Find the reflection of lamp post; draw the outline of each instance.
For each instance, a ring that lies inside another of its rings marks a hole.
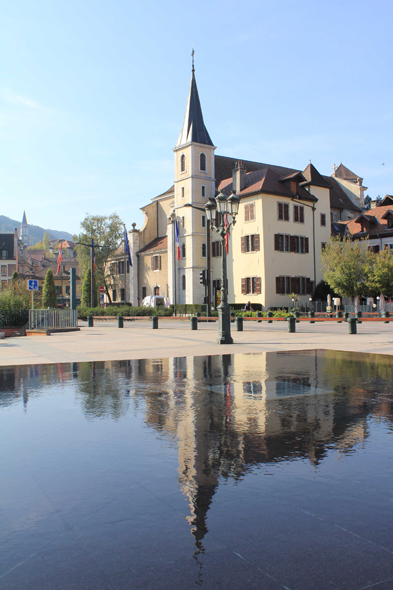
[[[230,227],[235,225],[238,212],[240,199],[233,192],[229,198],[224,194],[221,191],[215,200],[210,199],[205,208],[208,220],[210,221],[210,227],[220,235],[221,239],[222,258],[221,279],[221,301],[218,307],[219,317],[219,337],[217,342],[220,344],[229,344],[233,343],[230,331],[230,307],[228,303],[226,253],[226,237],[229,233]],[[219,222],[216,226],[216,218],[215,220],[216,210],[219,214]]]
[[[377,311],[380,312],[380,297],[378,296],[376,297],[377,301],[377,305],[378,307]]]
[[[310,309],[312,309],[313,305],[312,307],[313,298],[311,297],[310,296],[309,301]]]

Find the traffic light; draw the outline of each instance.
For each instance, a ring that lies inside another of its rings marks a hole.
[[[200,284],[204,285],[205,287],[206,283],[206,270],[202,270],[200,273]]]

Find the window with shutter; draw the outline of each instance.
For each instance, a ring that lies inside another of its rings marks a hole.
[[[255,205],[254,203],[250,203],[250,221],[255,220]]]
[[[289,221],[289,204],[284,204],[284,221]]]
[[[309,238],[307,237],[305,237],[305,253],[309,253]]]
[[[299,207],[298,205],[294,205],[294,222],[299,222]]]
[[[321,212],[320,221],[320,225],[322,226],[326,226],[326,214],[322,213]]]
[[[306,278],[306,294],[311,294],[311,280],[308,278]]]
[[[296,293],[296,279],[295,277],[291,277],[291,293]]]
[[[251,279],[252,278],[248,277],[246,279],[246,293],[248,294],[252,292]]]
[[[300,240],[299,236],[294,236],[295,248],[295,252],[298,253],[300,252]]]
[[[290,252],[295,252],[295,236],[290,236]]]
[[[278,205],[278,220],[283,220],[283,204],[279,202]]]
[[[244,218],[245,222],[246,222],[250,220],[250,211],[249,204],[247,204],[245,205],[244,214]]]
[[[304,208],[303,206],[299,206],[299,221],[300,223],[304,223]]]
[[[256,294],[261,294],[261,277],[257,277],[256,280],[256,291],[255,289]]]
[[[304,238],[302,235],[300,238],[300,252],[303,253],[305,252],[305,243]]]
[[[242,236],[241,239],[241,253],[245,253],[246,251],[245,240],[245,236]]]
[[[158,270],[161,270],[161,256],[159,256],[161,255],[157,256],[158,262]]]
[[[285,235],[284,246],[284,250],[287,252],[291,251],[290,250],[290,237],[289,235]]]
[[[246,294],[247,293],[246,288],[246,278],[242,278],[241,281],[241,290],[242,294]]]
[[[260,251],[260,236],[259,234],[255,234],[254,237],[254,247],[255,251]]]
[[[276,294],[281,294],[280,285],[280,277],[276,277]]]
[[[287,277],[289,276],[285,277],[285,291],[283,291],[287,294],[290,294],[291,292],[291,277]]]
[[[280,247],[279,234],[275,234],[274,237],[274,245],[275,251],[279,251]]]

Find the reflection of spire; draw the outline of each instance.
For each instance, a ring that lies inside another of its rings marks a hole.
[[[25,412],[27,412],[27,406],[29,399],[29,395],[25,384],[22,381],[23,385],[23,394],[22,392],[23,400],[23,407]]]

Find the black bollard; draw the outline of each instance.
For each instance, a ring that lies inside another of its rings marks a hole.
[[[273,314],[274,315],[272,311],[268,311],[267,313],[267,317],[269,318],[273,318]],[[266,322],[268,323],[272,323],[273,320],[270,319]]]
[[[344,315],[344,321],[347,322],[348,322],[349,314],[350,316],[349,312],[345,312]]]
[[[88,323],[88,327],[93,327],[94,325],[93,316],[88,316],[87,319]]]
[[[288,332],[292,333],[296,332],[296,317],[292,316],[289,316],[287,319],[288,325]]]
[[[356,317],[355,318],[351,317],[352,318],[348,318],[348,333],[351,334],[357,334],[357,323],[358,321]]]
[[[152,329],[158,329],[158,316],[152,316]]]
[[[190,319],[191,330],[197,330],[198,326],[198,318],[195,316],[191,316]]]
[[[263,313],[259,311],[257,312],[256,313],[256,317],[263,317],[262,314]],[[261,323],[261,320],[258,320],[258,323]]]
[[[309,318],[314,318],[315,316],[315,312],[311,310],[308,312],[308,316]],[[310,321],[310,323],[314,323],[316,322],[312,319]]]
[[[239,316],[241,317],[236,317],[235,321],[236,323],[236,330],[239,331],[243,331],[243,317]]]
[[[124,320],[123,316],[118,316],[117,318],[117,322],[118,328],[123,328],[124,326]]]

